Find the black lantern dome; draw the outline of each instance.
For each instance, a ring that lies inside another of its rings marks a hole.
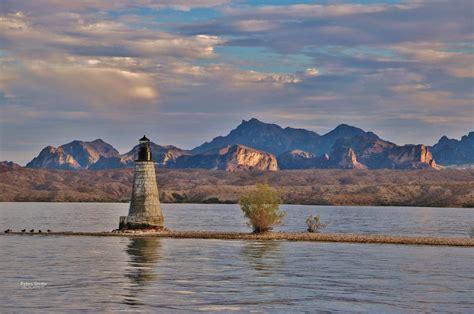
[[[144,135],[139,141],[138,155],[138,159],[135,161],[152,161],[152,155],[150,147],[150,140]]]

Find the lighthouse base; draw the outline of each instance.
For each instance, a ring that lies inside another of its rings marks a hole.
[[[129,216],[120,216],[119,225],[119,230],[140,229],[163,229],[164,221],[163,216],[150,216],[146,213],[144,214],[135,215]]]

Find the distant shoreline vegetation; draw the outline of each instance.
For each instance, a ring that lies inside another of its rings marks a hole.
[[[416,207],[439,208],[474,208],[474,204],[467,204],[463,206],[442,206],[420,205],[395,203],[391,204],[363,204],[365,205],[357,204],[346,205],[334,204],[308,203],[282,203],[282,205],[296,205],[319,206],[328,206],[341,207],[339,206],[352,207],[368,206],[375,207]],[[0,203],[16,202],[35,203],[129,203],[131,200],[111,201],[94,201],[90,200],[78,201],[59,201],[37,200],[26,200],[6,201],[0,200]],[[203,201],[177,202],[161,202],[161,204],[204,204],[215,205],[219,204],[230,205],[237,205],[239,201],[221,200],[211,200],[207,199]]]
[[[161,202],[167,203],[237,204],[242,195],[254,188],[256,183],[267,181],[272,186],[282,190],[282,204],[353,206],[402,206],[425,207],[459,207],[474,208],[474,169],[463,170],[447,169],[438,171],[422,170],[401,171],[397,170],[323,170],[319,169],[303,170],[233,172],[196,169],[160,169],[156,172]],[[131,194],[133,169],[123,169],[96,171],[83,170],[79,171],[19,168],[0,171],[0,202],[128,202]]]

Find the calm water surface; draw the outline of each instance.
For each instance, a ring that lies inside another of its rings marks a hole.
[[[344,311],[394,312],[446,311],[472,313],[474,309],[474,250],[470,248],[269,241],[234,241],[183,239],[80,237],[68,237],[0,236],[0,312],[51,311],[61,312],[66,310],[85,311],[177,312],[200,311],[313,312],[317,310]],[[280,230],[303,231],[305,218],[310,214],[320,213],[323,221],[331,223],[326,231],[457,236],[466,236],[474,221],[473,210],[464,209],[345,207],[285,206],[288,215],[286,223]],[[0,203],[0,228],[22,228],[101,231],[116,228],[118,216],[126,214],[128,204]],[[248,231],[238,207],[232,205],[165,205],[164,210],[166,225],[171,229]],[[34,290],[26,285],[36,283]]]
[[[474,224],[474,209],[452,208],[378,207],[353,207],[285,205],[281,207],[287,214],[283,225],[275,229],[283,231],[305,231],[305,220],[310,215],[320,214],[322,222],[330,224],[324,231],[329,232],[435,236],[469,236],[469,230]],[[120,215],[127,215],[129,205],[125,203],[0,203],[0,228],[25,229],[51,229],[57,231],[107,231],[117,228]],[[190,204],[162,204],[166,226],[171,229],[178,230],[249,231],[238,205]]]

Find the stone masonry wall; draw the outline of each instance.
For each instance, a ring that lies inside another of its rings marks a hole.
[[[152,161],[136,161],[134,174],[133,189],[129,211],[129,215],[120,218],[120,228],[125,227],[131,228],[136,227],[156,226],[159,227],[163,226],[163,215],[161,210],[157,185],[156,180],[154,162]]]

